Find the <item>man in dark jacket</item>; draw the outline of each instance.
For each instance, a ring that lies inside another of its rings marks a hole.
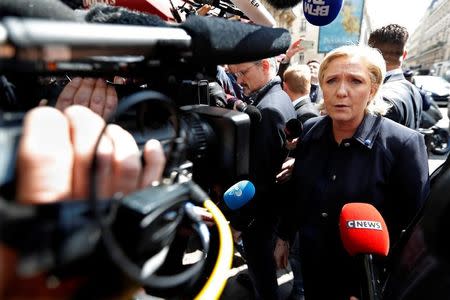
[[[242,214],[248,216],[244,222],[232,222],[232,226],[237,230],[242,232],[242,236],[250,276],[254,287],[256,299],[278,299],[278,289],[276,273],[276,266],[273,255],[274,245],[274,234],[277,216],[273,209],[278,206],[274,203],[277,197],[275,177],[287,155],[285,148],[285,123],[296,116],[293,106],[287,94],[282,90],[280,78],[276,76],[277,68],[275,59],[269,58],[258,61],[231,65],[229,69],[243,88],[244,95],[249,97],[251,103],[260,110],[262,117],[261,122],[251,125],[254,129],[251,136],[250,147],[250,170],[249,179],[254,183],[256,191],[254,198],[241,210]]]
[[[315,59],[311,59],[313,60],[309,60],[306,64],[310,68],[311,74],[311,78],[310,97],[312,102],[315,103],[320,103],[323,97],[323,93],[322,92],[319,85],[318,73],[320,66],[320,62]]]
[[[391,24],[376,30],[370,34],[369,41],[369,45],[380,50],[386,62],[386,69],[387,71],[384,83],[380,91],[383,99],[392,106],[385,116],[403,125],[413,129],[418,129],[420,124],[422,109],[422,99],[419,90],[412,84],[405,79],[401,68],[402,62],[405,58],[407,53],[405,49],[405,45],[409,36],[407,30],[403,27],[396,24]]]
[[[314,103],[312,103],[309,95],[310,93],[311,75],[309,67],[306,65],[297,65],[288,68],[284,73],[283,90],[287,93],[291,100],[295,110],[297,114],[298,119],[303,123],[310,118],[319,116],[320,115],[319,111]]]

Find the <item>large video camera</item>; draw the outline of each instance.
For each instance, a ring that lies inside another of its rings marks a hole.
[[[193,61],[188,61],[191,39],[184,30],[176,28],[154,28],[146,27],[67,23],[57,24],[53,22],[40,20],[4,19],[3,30],[8,33],[8,42],[16,46],[14,58],[0,60],[0,68],[3,73],[13,77],[17,74],[43,78],[50,77],[56,78],[79,75],[110,78],[114,74],[129,78],[131,82],[140,82],[117,87],[124,98],[140,91],[157,91],[167,96],[170,103],[162,104],[154,99],[140,99],[139,103],[130,107],[126,114],[119,116],[114,120],[132,133],[140,146],[150,138],[157,138],[166,145],[171,140],[176,140],[183,145],[184,153],[176,154],[181,158],[194,162],[196,180],[206,178],[219,182],[226,180],[234,181],[248,172],[248,147],[250,122],[247,115],[211,106],[208,83],[215,80],[216,70],[214,64],[199,64]],[[174,116],[180,124],[179,136],[176,136],[170,121]],[[215,167],[214,173],[202,168],[202,165]],[[176,165],[185,163],[177,160]],[[174,106],[171,110],[166,106]]]
[[[226,280],[226,264],[231,262],[231,248],[226,251],[228,256],[221,263],[210,249],[209,235],[205,233],[205,225],[191,209],[192,204],[204,206],[214,214],[218,232],[232,240],[226,222],[208,201],[210,189],[216,184],[228,185],[248,174],[250,129],[250,118],[246,114],[213,106],[209,101],[208,81],[214,81],[217,64],[255,60],[284,52],[290,44],[289,34],[283,29],[266,29],[260,26],[239,23],[218,19],[190,17],[181,27],[164,28],[64,22],[7,17],[0,24],[0,70],[6,77],[29,76],[37,79],[70,76],[109,77],[113,74],[132,79],[133,85],[122,87],[125,91],[112,121],[128,129],[141,147],[149,138],[156,138],[163,144],[168,160],[165,174],[168,181],[159,186],[142,190],[124,198],[99,202],[92,191],[89,201],[21,207],[10,201],[0,201],[0,236],[3,242],[16,248],[22,255],[22,272],[30,274],[40,271],[63,273],[97,262],[104,261],[105,250],[122,272],[155,295],[166,296],[185,294],[192,295],[192,287],[204,286],[219,293],[225,283],[215,284],[218,276]],[[12,199],[13,195],[9,190],[14,183],[14,155],[21,128],[22,112],[2,112],[0,119],[0,197]],[[183,225],[189,227],[198,237],[205,253],[202,261],[176,274],[158,274],[158,270],[170,256],[166,251],[177,238],[177,229]],[[199,278],[205,272],[213,272],[204,261],[206,257],[218,263],[207,284]],[[255,40],[267,46],[266,50],[256,50]],[[158,267],[146,268],[149,262],[156,259]],[[219,247],[231,244],[222,240]]]

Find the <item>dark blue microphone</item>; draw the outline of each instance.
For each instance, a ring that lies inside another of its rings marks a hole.
[[[335,20],[339,13],[343,5],[344,0],[303,0],[303,10],[305,17],[309,23],[318,26],[322,26],[330,24],[334,20]]]
[[[224,194],[223,198],[226,205],[229,209],[233,210],[237,210],[241,208],[253,198],[255,193],[255,188],[251,181],[246,180],[242,180],[229,188]]]

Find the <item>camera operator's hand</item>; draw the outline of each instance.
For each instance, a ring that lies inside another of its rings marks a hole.
[[[114,87],[107,84],[106,81],[100,78],[97,79],[93,78],[86,78],[74,77],[64,88],[57,99],[56,108],[62,111],[69,106],[76,104],[87,107],[101,116],[105,119],[109,117],[116,109],[118,101],[118,97]]]
[[[18,175],[17,198],[22,201],[49,202],[69,198],[86,198],[88,194],[89,169],[95,154],[98,158],[99,185],[98,189],[101,197],[108,197],[118,192],[126,194],[160,179],[164,165],[163,151],[158,141],[152,140],[147,143],[144,150],[144,157],[147,163],[144,169],[141,165],[138,147],[130,134],[116,125],[109,125],[101,141],[96,153],[95,144],[105,123],[98,115],[83,107],[77,106],[71,106],[62,113],[50,108],[42,108],[31,111],[25,119],[22,138],[20,142],[18,157]]]
[[[196,11],[199,16],[204,16],[208,15],[208,13],[214,8],[211,5],[207,4],[206,4],[202,6]]]
[[[85,107],[74,105],[62,112],[50,107],[39,107],[32,110],[25,117],[22,136],[19,144],[17,164],[17,201],[29,204],[49,203],[69,199],[86,199],[88,195],[88,185],[89,171],[94,155],[98,155],[99,193],[101,197],[108,197],[118,192],[127,194],[160,179],[166,161],[159,141],[153,140],[148,141],[144,149],[145,168],[141,166],[139,151],[135,142],[131,135],[117,125],[109,125],[96,152],[95,145],[105,123],[100,116]],[[71,298],[70,292],[74,290],[74,283],[61,282],[57,288],[48,287],[45,276],[36,276],[25,281],[15,274],[17,256],[12,250],[0,245],[0,298],[15,299],[29,299],[37,296],[41,299],[62,299],[62,297]]]

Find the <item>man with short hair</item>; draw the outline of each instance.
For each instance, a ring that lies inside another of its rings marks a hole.
[[[306,65],[296,65],[288,68],[284,73],[283,90],[287,93],[291,100],[295,110],[297,114],[297,118],[303,123],[310,118],[319,116],[320,114],[315,104],[311,102],[310,96],[311,74],[309,67]]]
[[[244,95],[249,97],[250,102],[260,110],[262,117],[260,123],[252,124],[253,128],[250,143],[250,166],[249,179],[254,183],[256,192],[254,198],[245,206],[241,209],[240,214],[247,216],[240,222],[232,222],[232,226],[237,230],[242,231],[241,235],[250,276],[252,281],[256,299],[278,299],[278,287],[276,273],[276,264],[273,256],[275,237],[275,228],[277,221],[277,191],[275,178],[287,154],[285,147],[286,137],[284,129],[287,121],[296,117],[293,106],[287,94],[282,90],[281,80],[277,75],[277,66],[274,58],[266,58],[258,61],[229,65],[229,69],[237,79],[238,84],[242,86]]]
[[[311,74],[311,81],[310,96],[311,102],[315,103],[319,103],[322,100],[323,96],[319,84],[318,74],[320,66],[320,62],[315,59],[311,59],[313,60],[309,60],[306,64],[310,68]]]
[[[384,83],[380,91],[381,95],[385,101],[389,103],[391,107],[385,116],[403,125],[413,129],[419,129],[422,111],[422,99],[418,88],[405,79],[401,67],[407,53],[405,47],[409,35],[405,27],[395,24],[391,24],[376,30],[370,34],[369,41],[369,45],[380,50],[386,63],[386,69],[387,71]]]

